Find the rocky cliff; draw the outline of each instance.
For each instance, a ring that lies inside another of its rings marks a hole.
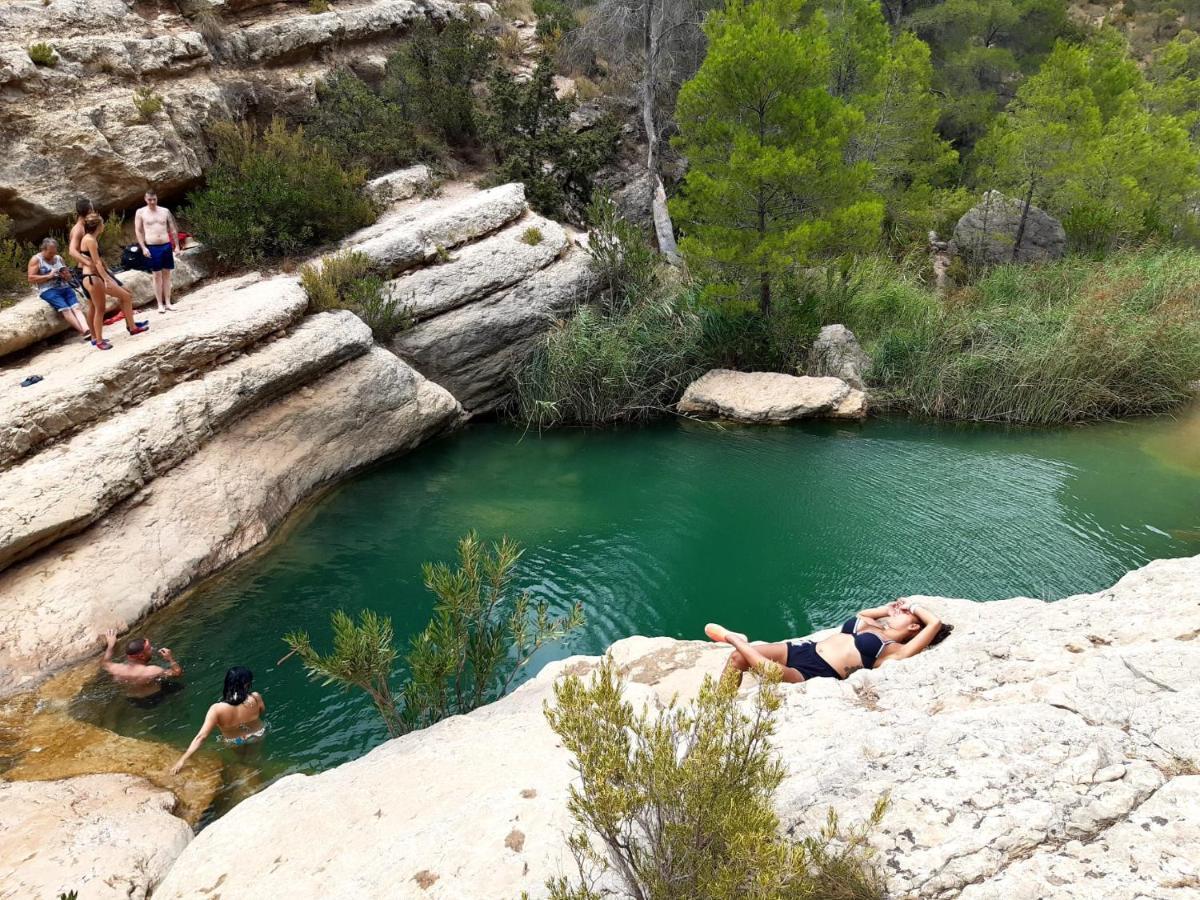
[[[313,13],[305,1],[269,2],[262,0],[44,0],[8,0],[0,6],[0,147],[0,211],[9,215],[20,232],[61,226],[81,192],[105,209],[131,207],[152,183],[165,200],[194,186],[211,162],[204,131],[215,121],[268,116],[312,101],[316,81],[336,63],[349,65],[368,77],[377,76],[400,35],[417,19],[443,20],[473,12],[486,18],[495,15],[489,6],[438,0],[337,0],[327,11]],[[51,64],[35,65],[28,48],[40,42],[52,48]],[[148,113],[134,102],[136,90],[161,99],[161,109]]]
[[[796,837],[819,827],[830,807],[848,824],[865,819],[879,796],[890,796],[890,808],[873,840],[895,898],[1185,898],[1200,886],[1200,687],[1193,674],[1200,663],[1200,558],[1156,561],[1102,592],[1049,603],[1024,598],[985,603],[933,598],[921,601],[958,627],[949,641],[911,660],[857,673],[844,682],[823,679],[785,688],[775,744],[788,773],[776,799],[782,823]],[[512,898],[523,890],[544,897],[544,879],[570,870],[564,843],[571,762],[542,717],[555,677],[593,670],[596,658],[576,658],[547,667],[537,678],[494,705],[383,745],[365,757],[314,777],[290,776],[248,800],[190,842],[154,894],[155,899],[293,897]],[[704,674],[718,672],[729,650],[719,645],[632,637],[610,649],[629,680],[628,696],[653,703],[693,694]]]

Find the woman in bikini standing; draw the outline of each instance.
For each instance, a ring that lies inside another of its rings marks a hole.
[[[171,774],[178,774],[188,760],[200,747],[214,729],[219,729],[223,738],[229,743],[240,746],[256,741],[264,736],[266,728],[260,717],[265,713],[265,704],[260,694],[251,690],[253,675],[248,668],[236,666],[227,670],[221,701],[210,706],[200,729],[186,751],[171,769]]]
[[[98,237],[103,229],[103,221],[99,215],[93,212],[88,214],[84,220],[84,232],[79,245],[79,255],[82,260],[83,286],[89,300],[88,318],[92,336],[92,343],[97,349],[104,350],[112,349],[112,344],[103,338],[103,330],[107,299],[106,284],[107,269],[102,258],[98,243]]]
[[[128,331],[132,336],[150,330],[148,321],[135,322],[131,292],[119,283],[115,277],[105,269],[104,276],[104,283],[106,298],[110,296],[116,298],[121,307]],[[81,197],[76,200],[77,218],[69,233],[68,246],[68,254],[80,267],[86,267],[90,260],[82,254],[82,241],[86,232],[84,223],[88,215],[95,213],[94,206],[88,198]]]
[[[783,682],[798,683],[817,677],[846,678],[859,669],[874,669],[886,662],[909,658],[946,638],[952,629],[931,612],[913,603],[897,601],[884,606],[863,610],[842,625],[840,632],[818,641],[804,641],[763,644],[750,644],[746,636],[711,623],[704,630],[711,640],[729,643],[734,649],[725,670],[737,670],[740,682],[741,674],[758,665],[780,670]]]

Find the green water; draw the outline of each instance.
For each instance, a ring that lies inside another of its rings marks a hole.
[[[450,558],[456,538],[474,527],[484,538],[509,534],[527,546],[519,583],[562,610],[579,598],[589,619],[585,628],[535,659],[533,669],[555,656],[599,652],[616,639],[636,633],[699,639],[705,622],[716,619],[763,639],[783,639],[837,622],[855,609],[915,592],[986,600],[1022,594],[1050,598],[1097,590],[1152,558],[1200,554],[1200,417],[1053,431],[1031,431],[886,420],[764,429],[728,429],[672,423],[630,432],[570,431],[538,436],[495,425],[476,426],[350,480],[291,523],[283,540],[204,585],[184,601],[152,618],[139,632],[173,649],[186,670],[187,688],[151,711],[136,710],[98,686],[77,704],[77,714],[127,733],[186,745],[219,692],[228,665],[249,665],[268,705],[270,732],[248,764],[265,781],[287,772],[320,770],[359,756],[386,737],[366,699],[309,683],[295,659],[280,665],[285,630],[307,628],[319,647],[328,646],[330,610],[370,607],[390,614],[402,640],[425,624],[433,602],[419,581],[422,561]]]

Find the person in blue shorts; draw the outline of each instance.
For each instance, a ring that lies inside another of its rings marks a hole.
[[[77,296],[71,285],[72,273],[59,254],[57,242],[52,238],[45,238],[41,244],[40,251],[30,259],[27,268],[27,278],[30,284],[41,288],[40,297],[64,317],[68,324],[86,339],[90,339],[90,333]]]
[[[152,188],[145,193],[146,206],[138,210],[135,216],[135,234],[146,260],[146,269],[153,274],[154,290],[159,313],[175,310],[171,302],[171,273],[175,266],[173,253],[178,249],[178,230],[176,222],[169,209],[159,206],[156,193]]]

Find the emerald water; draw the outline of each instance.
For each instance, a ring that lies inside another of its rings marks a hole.
[[[518,583],[561,610],[577,599],[585,604],[587,626],[533,661],[531,672],[551,658],[598,651],[631,633],[700,639],[705,622],[719,620],[762,639],[783,639],[837,622],[857,608],[915,592],[986,600],[1017,595],[1051,598],[1097,590],[1152,558],[1200,554],[1200,416],[1039,432],[892,420],[770,428],[724,428],[679,422],[625,431],[564,431],[540,436],[497,425],[478,425],[351,479],[294,519],[269,549],[233,567],[136,630],[173,649],[186,670],[186,688],[152,710],[133,709],[101,684],[84,692],[74,714],[125,733],[186,745],[219,692],[228,665],[249,665],[268,706],[269,734],[244,767],[259,784],[292,771],[316,771],[358,757],[386,736],[366,698],[309,682],[295,659],[281,664],[283,632],[307,628],[320,648],[329,647],[329,612],[369,607],[391,615],[401,642],[424,625],[433,605],[419,578],[422,561],[452,558],[456,538],[473,528],[487,539],[506,533],[526,545]]]

